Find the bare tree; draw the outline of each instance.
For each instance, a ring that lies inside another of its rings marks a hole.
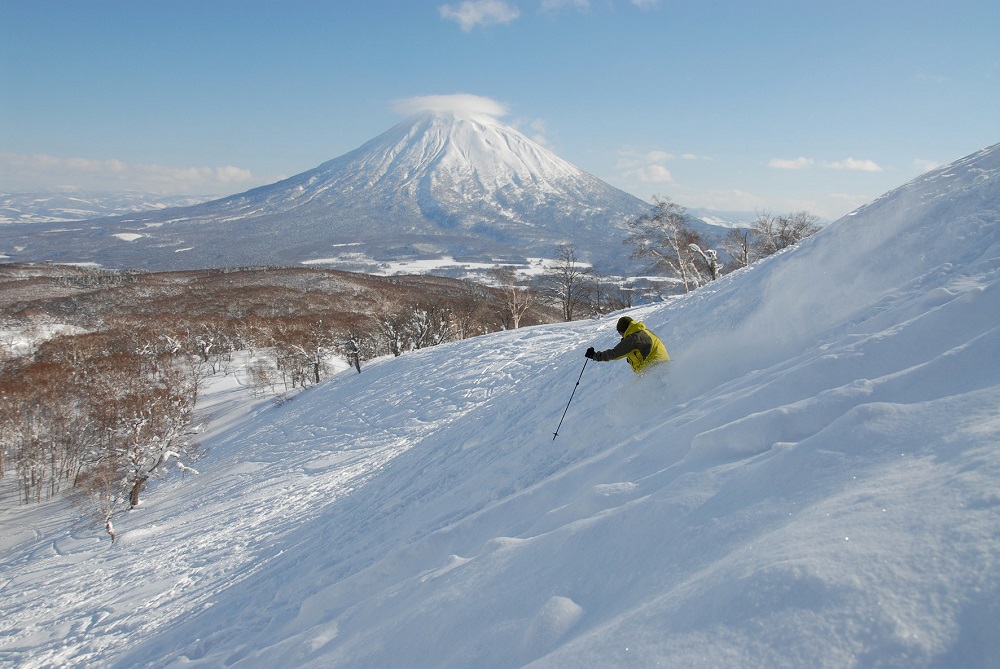
[[[627,286],[622,278],[594,276],[591,282],[590,299],[590,308],[593,314],[604,314],[630,307],[632,306],[632,288]]]
[[[80,470],[86,453],[92,446],[94,435],[93,425],[87,414],[87,398],[73,367],[66,359],[36,359],[6,366],[0,376],[0,400],[0,450],[8,453],[18,478],[19,498],[22,503],[40,502],[59,493],[64,483],[72,482]]]
[[[795,244],[807,237],[819,232],[821,228],[817,223],[818,217],[803,211],[797,211],[777,218],[777,245],[779,250]]]
[[[703,250],[697,243],[690,243],[689,247],[701,260],[700,264],[696,265],[700,273],[709,275],[710,280],[716,280],[721,276],[723,265],[719,260],[717,251],[713,249],[709,249]]]
[[[455,339],[462,340],[488,332],[506,327],[506,323],[501,316],[494,318],[494,314],[502,310],[496,307],[495,292],[483,290],[480,294],[466,294],[457,296],[450,301],[452,312],[452,334]],[[500,318],[500,322],[496,324],[496,318]]]
[[[0,448],[12,454],[17,469],[22,502],[37,502],[61,492],[62,482],[83,486],[110,535],[114,536],[112,517],[118,510],[139,504],[139,496],[149,478],[158,474],[167,462],[176,459],[178,468],[187,469],[184,461],[196,457],[197,444],[189,439],[188,429],[197,395],[197,378],[181,358],[156,350],[159,338],[148,331],[112,331],[52,339],[40,346],[33,359],[24,359],[17,365],[4,365],[1,381],[4,408],[0,412]]]
[[[747,266],[760,259],[796,244],[803,239],[818,232],[821,228],[817,223],[818,218],[805,211],[799,211],[784,215],[774,215],[768,210],[757,210],[755,222],[748,228],[735,228],[729,232],[722,247],[741,266]]]
[[[450,340],[452,333],[451,320],[451,310],[446,304],[430,302],[430,303],[412,305],[408,327],[408,334],[411,347],[415,350],[431,346],[435,346]]]
[[[187,369],[169,359],[133,354],[119,354],[115,356],[90,361],[87,372],[91,414],[100,429],[101,439],[98,450],[91,459],[92,463],[101,463],[100,470],[116,477],[120,484],[114,495],[132,507],[139,505],[140,494],[150,478],[158,474],[161,467],[173,459],[181,469],[189,469],[183,460],[196,457],[199,446],[189,438],[188,428],[193,416],[196,381],[188,376]],[[107,487],[103,481],[100,487]]]
[[[748,266],[757,259],[756,253],[757,253],[754,241],[757,236],[751,228],[733,228],[727,234],[721,245],[722,249],[731,257],[732,257],[738,266],[743,267]]]
[[[314,383],[319,383],[321,379],[321,374],[326,368],[326,356],[335,346],[336,338],[328,326],[324,324],[323,318],[311,319],[307,317],[298,318],[299,324],[296,336],[285,343],[296,353],[311,372],[311,377]]]
[[[339,343],[339,348],[348,361],[354,366],[358,373],[361,373],[361,362],[364,343],[361,331],[355,327],[351,327],[345,334]]]
[[[532,304],[532,296],[529,287],[518,281],[514,268],[510,266],[497,266],[492,271],[492,277],[497,282],[503,299],[504,321],[510,321],[513,330],[519,328],[521,320]]]
[[[683,207],[666,198],[654,197],[654,210],[628,222],[628,231],[623,243],[633,247],[631,259],[646,259],[652,262],[652,270],[678,278],[686,293],[714,278],[712,272],[713,265],[709,259],[706,242],[689,224]]]
[[[103,523],[106,532],[111,538],[112,544],[116,539],[116,532],[113,522],[114,516],[124,508],[118,484],[124,474],[115,468],[116,463],[111,460],[101,460],[96,463],[79,477],[78,481],[80,488],[84,491],[92,513],[96,519]]]
[[[561,308],[563,319],[568,322],[573,320],[581,308],[587,305],[590,289],[591,268],[580,261],[574,245],[564,245],[559,248],[557,259],[546,271],[542,277],[541,284],[544,294]]]
[[[375,328],[374,332],[380,345],[384,346],[393,355],[398,357],[405,351],[408,344],[408,315],[400,304],[396,301],[388,299],[380,299],[377,304],[373,316],[373,320]]]

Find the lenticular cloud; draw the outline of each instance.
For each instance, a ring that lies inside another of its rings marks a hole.
[[[396,101],[393,106],[394,111],[401,114],[408,115],[424,112],[449,112],[458,115],[472,115],[483,114],[493,117],[503,117],[508,113],[505,105],[489,98],[470,94],[453,94],[451,95],[442,95],[420,96]]]

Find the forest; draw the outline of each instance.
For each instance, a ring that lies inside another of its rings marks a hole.
[[[97,515],[114,538],[113,515],[139,504],[142,488],[167,465],[192,472],[200,451],[193,425],[200,383],[211,374],[233,374],[253,395],[273,395],[277,401],[324,379],[338,357],[360,371],[367,360],[514,327],[558,320],[558,311],[530,298],[529,288],[515,284],[509,272],[497,272],[511,282],[496,287],[434,276],[382,277],[322,269],[263,267],[156,273],[48,265],[0,265],[0,476],[16,476],[19,503],[41,502],[69,489]]]

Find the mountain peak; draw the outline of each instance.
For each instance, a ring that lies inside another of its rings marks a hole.
[[[526,262],[531,257],[555,257],[561,244],[574,243],[582,259],[610,271],[623,270],[627,259],[617,243],[616,227],[648,210],[648,204],[584,172],[497,118],[506,112],[500,104],[474,96],[434,96],[402,102],[396,109],[409,112],[405,120],[353,151],[283,181],[201,205],[90,222],[54,236],[41,227],[24,228],[20,238],[11,238],[10,248],[21,248],[10,259],[20,261],[95,262],[104,266],[156,269],[199,268],[240,265],[317,263],[369,272],[386,261],[456,258],[486,264]]]
[[[430,184],[467,193],[478,190],[477,199],[488,199],[497,191],[510,190],[512,185],[531,185],[557,191],[561,188],[555,183],[560,180],[585,178],[585,173],[512,127],[505,124],[495,117],[479,111],[438,109],[418,112],[359,149],[369,160],[377,155],[399,167],[405,166],[406,173],[428,179]],[[449,193],[440,193],[434,198],[447,197]],[[386,173],[393,166],[385,164]]]
[[[506,125],[497,117],[486,113],[469,110],[453,110],[441,109],[439,110],[427,110],[416,112],[407,116],[401,123],[406,124],[415,124],[426,122],[445,125],[449,124],[476,123],[486,126],[502,126]]]

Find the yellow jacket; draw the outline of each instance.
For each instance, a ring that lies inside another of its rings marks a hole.
[[[644,323],[633,320],[623,334],[621,341],[613,348],[608,350],[595,352],[594,361],[607,361],[627,358],[634,372],[639,374],[655,363],[663,361],[669,361],[669,355],[662,341],[645,327]]]

